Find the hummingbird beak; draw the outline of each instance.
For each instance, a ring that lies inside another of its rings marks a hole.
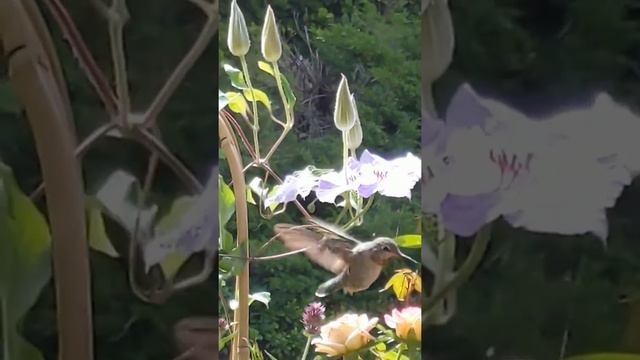
[[[399,251],[398,254],[399,256],[416,264],[418,264],[420,263],[414,260],[414,259],[403,253]]]

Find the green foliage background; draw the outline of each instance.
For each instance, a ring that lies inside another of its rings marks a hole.
[[[347,76],[351,91],[355,93],[364,134],[363,144],[358,152],[366,148],[387,158],[404,155],[408,151],[418,155],[420,139],[420,96],[419,91],[420,35],[419,4],[411,2],[347,1],[272,1],[272,5],[285,45],[284,58],[279,64],[291,83],[297,98],[295,127],[271,160],[272,167],[282,176],[311,164],[318,167],[341,168],[341,135],[332,123],[334,98],[341,72]],[[316,287],[331,275],[299,254],[280,261],[258,262],[251,265],[251,292],[270,291],[272,295],[268,310],[259,302],[251,306],[251,334],[260,342],[260,346],[280,359],[294,359],[301,355],[306,339],[302,332],[301,316],[304,306],[313,301]],[[420,191],[417,185],[410,201],[403,199],[379,198],[366,216],[364,225],[354,230],[354,235],[370,238],[374,234],[390,235],[418,232],[417,216],[420,212]],[[389,268],[371,288],[352,297],[339,294],[324,299],[329,319],[348,311],[363,312],[380,317],[394,305],[392,292],[378,293],[394,270]],[[280,104],[279,96],[271,78],[260,73],[256,64],[260,59],[260,32],[265,6],[262,1],[238,1],[250,29],[252,45],[247,59],[255,87],[268,90],[273,104]],[[294,205],[290,204],[286,213],[269,220],[261,219],[255,206],[250,206],[249,214],[251,245],[256,249],[273,235],[273,225],[279,222],[300,223],[302,217]],[[224,91],[233,90],[222,67],[225,62],[239,68],[239,61],[223,46],[220,50],[221,67],[219,71],[220,89]],[[274,142],[278,131],[264,114],[261,118],[261,147]],[[318,202],[316,216],[325,219],[334,219],[337,211]],[[220,39],[226,39],[229,3],[221,7],[223,23]],[[229,177],[226,164],[221,163],[221,172],[228,182]],[[418,251],[406,251],[416,260],[420,256]],[[224,289],[228,298],[232,298],[231,285]],[[257,172],[248,172],[247,179],[262,175]],[[272,252],[285,252],[283,248],[274,246]],[[323,71],[305,71],[309,68],[316,69],[322,64]],[[305,25],[310,40],[305,42]],[[318,59],[312,58],[317,50]]]
[[[637,181],[624,191],[616,207],[609,212],[610,236],[607,247],[591,236],[572,237],[534,234],[513,229],[500,222],[495,231],[488,253],[479,269],[459,293],[460,300],[456,317],[447,326],[428,328],[425,333],[425,345],[432,359],[486,359],[488,351],[494,353],[492,359],[559,359],[566,334],[565,354],[570,355],[591,352],[619,351],[640,352],[639,302],[621,303],[619,299],[637,297],[640,277],[640,249],[638,245],[640,230],[640,190]],[[444,110],[451,95],[460,82],[470,82],[482,95],[496,97],[532,116],[540,116],[588,101],[595,91],[606,91],[619,101],[628,105],[639,114],[640,84],[637,72],[640,38],[637,2],[621,0],[605,1],[589,0],[553,1],[490,0],[486,1],[450,0],[457,42],[453,62],[448,72],[435,84],[436,102],[440,111]],[[462,240],[463,253],[469,242]]]

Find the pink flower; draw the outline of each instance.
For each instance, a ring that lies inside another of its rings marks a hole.
[[[405,340],[414,340],[421,341],[421,327],[422,321],[421,317],[422,311],[420,307],[407,307],[399,311],[398,309],[393,309],[391,314],[385,314],[384,319],[386,324],[391,328],[395,329],[398,337]]]

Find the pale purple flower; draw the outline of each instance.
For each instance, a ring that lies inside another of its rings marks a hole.
[[[640,170],[640,143],[631,135],[640,133],[640,120],[625,108],[617,104],[606,94],[599,94],[592,105],[579,109],[561,112],[544,119],[534,120],[504,104],[478,96],[466,83],[455,94],[446,113],[446,122],[427,120],[426,131],[432,130],[425,138],[423,153],[426,178],[425,210],[441,214],[445,228],[464,237],[474,234],[485,224],[501,216],[514,226],[547,233],[571,234],[593,233],[604,240],[607,236],[607,223],[605,209],[614,205],[622,190]]]
[[[355,191],[365,199],[376,193],[390,197],[411,197],[411,191],[421,176],[421,160],[417,157],[410,153],[392,160],[388,160],[364,150],[359,160],[352,157],[348,158],[346,168],[341,171],[328,171],[324,173],[312,172],[297,172],[286,177],[284,183],[278,187],[265,203],[267,205],[292,201],[299,195],[305,197],[313,190],[319,201],[327,203],[334,203],[337,197],[348,191]]]
[[[345,175],[345,169],[339,173],[330,173],[320,178],[315,192],[319,200],[323,202],[334,202],[337,196],[348,190],[357,191],[360,196],[367,198],[376,193],[389,197],[404,197],[411,198],[411,191],[421,177],[421,160],[409,152],[404,156],[391,160],[387,160],[366,150],[362,153],[359,162],[350,157]]]
[[[265,201],[265,206],[268,207],[274,204],[286,203],[295,200],[298,195],[306,198],[309,194],[316,186],[319,178],[313,172],[311,168],[308,167],[303,170],[294,172],[292,175],[287,175],[282,184],[277,187],[274,194],[268,197]]]

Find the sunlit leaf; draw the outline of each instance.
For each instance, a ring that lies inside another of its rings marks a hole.
[[[240,93],[236,92],[227,92],[226,94],[228,101],[228,105],[229,109],[236,113],[246,116],[248,108],[248,105],[244,97]]]
[[[256,202],[253,197],[253,193],[252,189],[251,189],[247,187],[246,190],[246,198],[248,203],[253,205],[257,205]]]
[[[414,272],[408,269],[401,269],[396,271],[396,273],[388,280],[381,292],[386,290],[392,288],[394,293],[399,301],[403,301],[414,291],[421,292],[422,289],[421,284],[421,277]]]
[[[395,238],[396,243],[401,247],[408,248],[421,248],[422,240],[422,236],[417,234],[412,234],[408,235],[402,235]]]
[[[243,94],[245,98],[249,101],[253,102],[254,100],[253,95],[255,95],[256,100],[264,105],[267,109],[271,110],[271,103],[269,98],[267,94],[262,91],[255,88],[252,89],[254,90],[248,89],[243,90]]]
[[[232,85],[234,87],[241,90],[248,88],[243,74],[241,70],[234,67],[228,64],[223,65],[224,70],[228,75]]]
[[[113,246],[106,231],[102,211],[97,200],[90,197],[87,201],[88,232],[89,244],[92,249],[98,251],[115,258],[119,257],[119,255]]]
[[[33,306],[43,288],[49,281],[51,274],[50,260],[51,240],[48,226],[45,218],[31,201],[20,189],[10,169],[0,162],[0,299],[2,303],[3,341],[6,346],[4,350],[7,359],[33,360],[39,360],[44,359],[39,350],[25,340],[20,333],[20,324],[28,310]]]
[[[193,197],[188,197],[184,196],[175,200],[169,213],[158,221],[156,227],[156,231],[161,232],[169,232],[172,227],[179,226],[181,217],[192,207],[196,199]],[[186,261],[188,259],[188,255],[181,251],[175,249],[168,249],[170,252],[162,257],[164,258],[160,261],[160,266],[164,274],[167,279],[173,279],[181,267]]]
[[[296,99],[295,95],[288,81],[285,76],[281,72],[280,76],[282,83],[283,91],[288,104],[289,108],[291,108],[295,105]],[[263,61],[259,61],[258,66],[262,71],[266,72],[275,78],[275,73],[271,65]]]
[[[231,218],[235,211],[235,197],[233,192],[229,186],[225,182],[221,175],[219,176],[218,191],[219,191],[218,198],[218,205],[219,223],[221,227],[225,225]]]
[[[272,66],[268,63],[263,61],[258,61],[258,65],[259,69],[265,72],[266,72],[272,76],[275,76],[274,73]]]
[[[221,175],[218,176],[218,209],[219,239],[220,249],[225,252],[230,251],[233,247],[233,236],[224,228],[235,212],[235,197],[233,192],[229,186],[224,181]]]

